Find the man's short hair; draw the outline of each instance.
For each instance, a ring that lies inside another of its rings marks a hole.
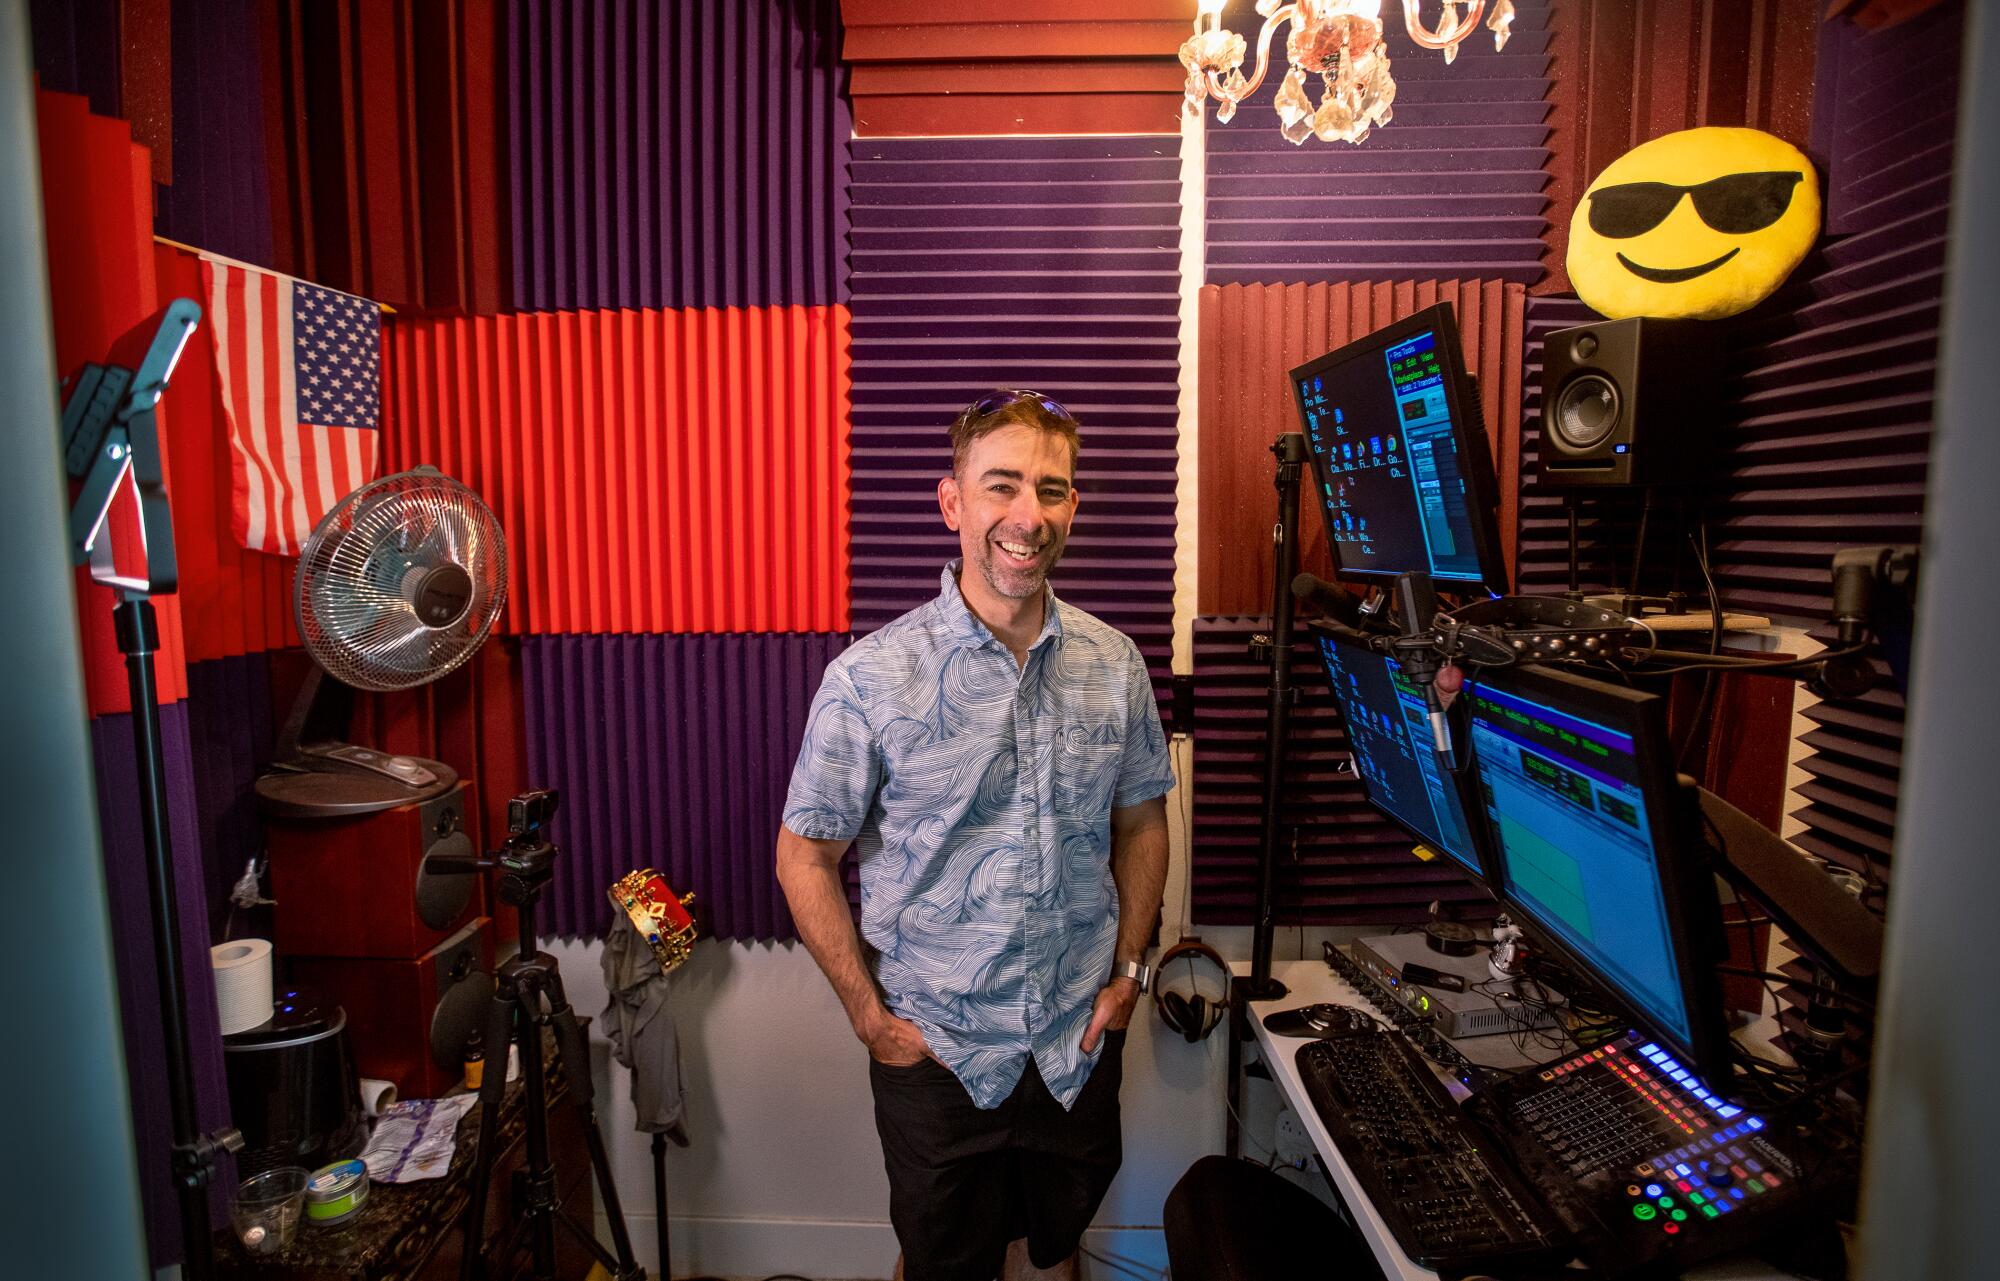
[[[1033,391],[997,389],[967,405],[950,428],[953,475],[961,473],[966,455],[974,441],[1008,426],[1021,425],[1059,436],[1069,444],[1072,470],[1080,451],[1080,429],[1075,417],[1055,399]]]

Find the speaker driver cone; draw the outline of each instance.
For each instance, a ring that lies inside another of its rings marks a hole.
[[[1620,419],[1621,403],[1617,386],[1609,379],[1598,373],[1584,373],[1574,378],[1561,388],[1551,426],[1552,441],[1561,452],[1575,454],[1593,451],[1614,431]]]

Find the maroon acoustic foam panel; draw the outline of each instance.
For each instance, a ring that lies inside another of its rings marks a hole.
[[[1521,361],[1525,291],[1521,284],[1498,281],[1427,281],[1205,286],[1200,295],[1202,422],[1200,485],[1200,612],[1207,615],[1269,612],[1273,591],[1270,531],[1277,512],[1276,464],[1269,448],[1278,433],[1302,430],[1287,371],[1436,302],[1451,302],[1456,310],[1466,368],[1478,378],[1484,419],[1499,477],[1501,542],[1511,567],[1513,553],[1517,456],[1522,398]],[[1323,522],[1308,471],[1301,496],[1301,566],[1323,576],[1333,573]]]

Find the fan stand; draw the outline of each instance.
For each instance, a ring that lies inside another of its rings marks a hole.
[[[356,689],[332,677],[315,663],[301,686],[276,741],[271,771],[257,780],[257,792],[267,814],[296,818],[352,817],[427,800],[452,789],[459,777],[449,764],[427,758],[392,754],[344,741],[351,721]]]

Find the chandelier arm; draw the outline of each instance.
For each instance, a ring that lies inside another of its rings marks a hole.
[[[1299,7],[1297,3],[1287,4],[1271,13],[1260,28],[1257,44],[1258,53],[1255,73],[1248,80],[1238,97],[1246,99],[1255,93],[1266,77],[1271,60],[1270,55],[1273,34],[1278,26],[1288,21],[1297,21]]]
[[[1459,21],[1448,36],[1439,36],[1423,25],[1420,10],[1421,0],[1404,0],[1402,5],[1408,34],[1413,43],[1421,47],[1436,50],[1446,49],[1465,39],[1477,25],[1485,9],[1485,0],[1465,0],[1469,5],[1469,11],[1461,16]]]

